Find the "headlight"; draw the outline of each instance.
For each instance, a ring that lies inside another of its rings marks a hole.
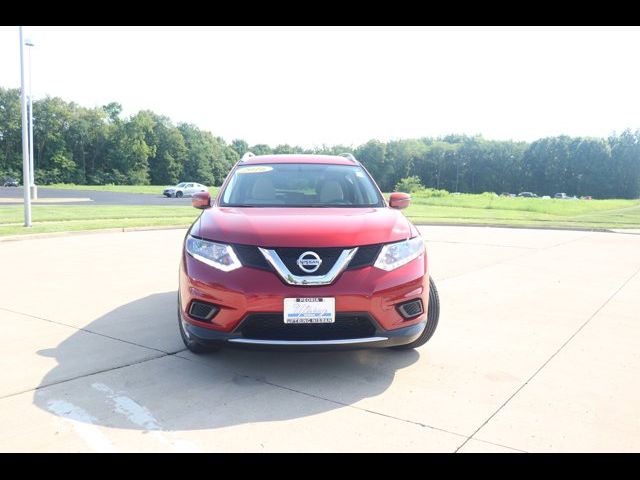
[[[186,242],[186,249],[188,253],[198,260],[217,269],[227,272],[234,270],[242,266],[233,249],[230,245],[206,241],[189,236]]]
[[[388,271],[390,271],[402,266],[415,259],[424,253],[424,243],[421,236],[417,236],[405,241],[384,245],[374,265],[376,267]]]

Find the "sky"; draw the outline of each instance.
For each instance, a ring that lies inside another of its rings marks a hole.
[[[250,143],[287,144],[312,147],[324,144],[358,145],[374,138],[384,140],[445,135],[450,133],[479,134],[491,139],[533,140],[551,135],[604,136],[630,128],[640,128],[640,28],[548,27],[422,27],[418,28],[346,27],[24,27],[25,37],[32,39],[32,82],[34,99],[55,95],[88,107],[100,106],[115,100],[123,105],[125,116],[146,108],[170,117],[174,122],[189,122],[228,140],[243,138]],[[18,27],[0,27],[0,87],[18,87],[20,83]]]

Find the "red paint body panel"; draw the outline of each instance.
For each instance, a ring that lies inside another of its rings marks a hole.
[[[416,235],[415,229],[402,214],[396,210],[388,208],[251,208],[215,207],[204,211],[199,220],[193,225],[192,234],[205,239],[223,242],[268,247],[338,247],[357,246],[405,240]]]
[[[397,209],[402,209],[406,208],[410,205],[411,201],[411,196],[408,194],[400,192],[394,192],[390,194],[389,203],[389,207]]]

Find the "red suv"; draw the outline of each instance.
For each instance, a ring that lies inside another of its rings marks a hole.
[[[399,210],[409,206],[410,195],[392,192],[388,205],[367,170],[350,154],[335,156],[307,155],[278,155],[258,156],[248,153],[234,166],[213,202],[208,192],[194,194],[193,206],[205,210],[191,227],[185,238],[179,277],[178,314],[180,333],[187,348],[198,354],[226,344],[263,346],[340,348],[387,347],[413,348],[423,345],[434,333],[439,319],[439,301],[436,288],[429,276],[426,252],[421,234]]]

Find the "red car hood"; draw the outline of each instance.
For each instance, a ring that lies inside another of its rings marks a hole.
[[[204,211],[191,230],[192,235],[215,241],[266,247],[343,247],[392,242],[409,238],[418,234],[415,228],[399,211],[388,208],[250,208],[214,207]]]

